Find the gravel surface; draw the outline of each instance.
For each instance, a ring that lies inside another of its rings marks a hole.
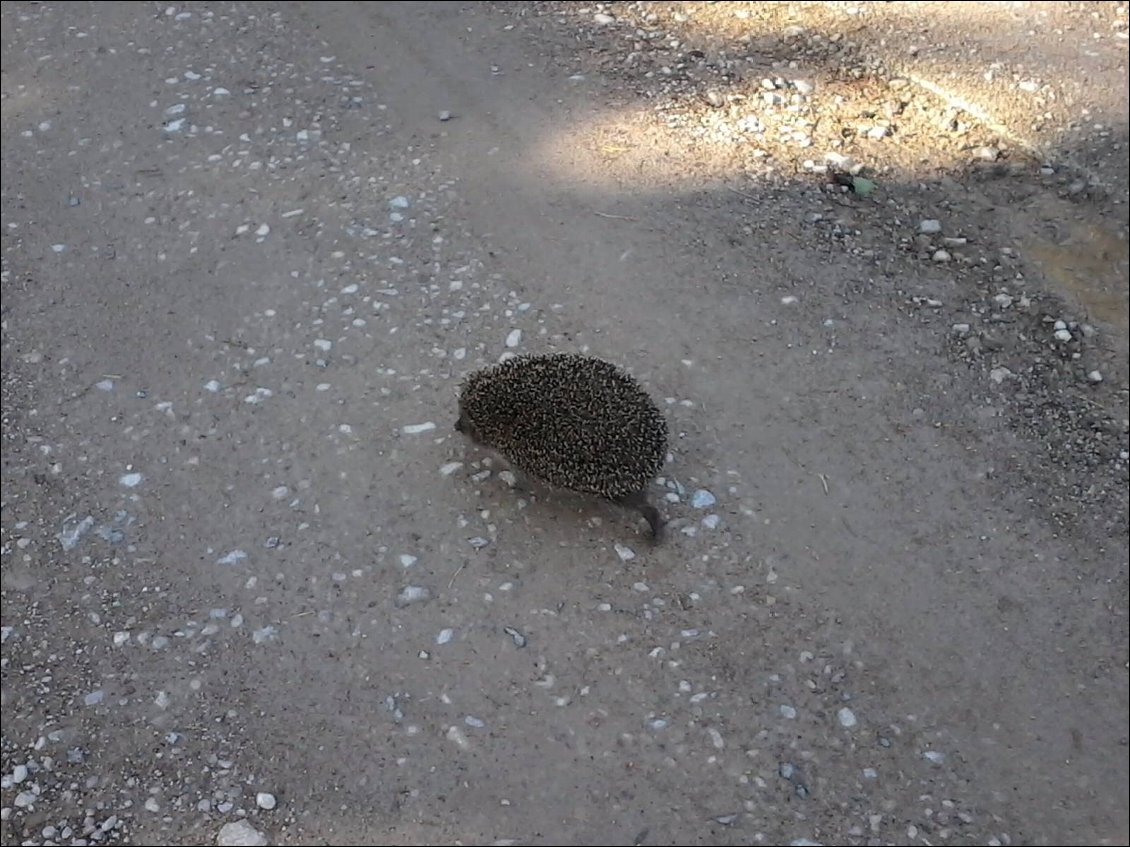
[[[1126,107],[1080,135],[1055,99],[1041,144],[1029,143],[1008,111],[958,107],[881,45],[907,3],[3,4],[2,708],[0,811],[3,844],[1127,844],[1127,197],[1093,175],[1126,145]],[[652,491],[669,523],[668,541],[654,548],[630,514],[577,496],[521,485],[510,467],[455,434],[455,388],[466,373],[511,353],[577,349],[616,360],[644,383],[668,415],[673,453]],[[1074,4],[1059,37],[1101,41],[1096,77],[1125,86],[1105,57],[1125,54],[1125,4]],[[953,10],[931,19],[937,41],[966,44],[984,9],[955,29]]]

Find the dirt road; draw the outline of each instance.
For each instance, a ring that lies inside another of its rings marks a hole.
[[[1126,208],[1055,161],[1039,161],[811,24],[735,16],[747,29],[710,30],[716,4],[399,3],[3,4],[3,844],[1126,844],[1128,833]],[[669,412],[674,454],[655,490],[671,523],[668,543],[653,549],[630,514],[555,492],[510,490],[501,463],[453,433],[455,388],[464,374],[509,352],[581,349],[624,364]]]

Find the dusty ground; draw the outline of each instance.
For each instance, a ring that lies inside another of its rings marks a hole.
[[[990,122],[929,93],[875,37],[906,4],[3,4],[3,843],[556,844],[1127,844],[1127,196],[1117,188],[1126,147],[1126,104],[1085,133],[1053,109],[1037,145],[1004,103]],[[629,515],[557,493],[525,499],[496,475],[502,466],[451,432],[458,379],[508,350],[587,349],[627,365],[665,402],[676,439],[663,481],[671,541],[653,550]],[[1071,4],[1061,38],[1101,42],[1095,84],[1125,85],[1126,4]],[[952,34],[952,8],[929,25],[933,44]],[[1002,32],[1028,4],[998,4]]]

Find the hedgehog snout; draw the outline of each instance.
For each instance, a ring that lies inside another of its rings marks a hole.
[[[462,410],[453,428],[475,442],[479,442],[479,437],[476,428],[467,416]]]

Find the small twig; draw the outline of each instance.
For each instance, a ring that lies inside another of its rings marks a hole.
[[[451,589],[458,575],[463,569],[465,567],[465,563],[461,563],[454,573],[450,579],[448,588]]]
[[[758,200],[754,196],[730,186],[725,186],[726,189],[746,199],[753,201]]]
[[[798,467],[804,468],[804,465],[798,461],[791,453],[788,449],[782,446],[781,449],[782,453],[794,464]]]
[[[594,211],[594,214],[601,217],[611,219],[638,222],[639,219],[634,217],[605,213],[598,211]]]
[[[829,485],[826,476],[822,473],[817,474],[821,481],[823,486],[824,492],[827,496],[829,493]]]

